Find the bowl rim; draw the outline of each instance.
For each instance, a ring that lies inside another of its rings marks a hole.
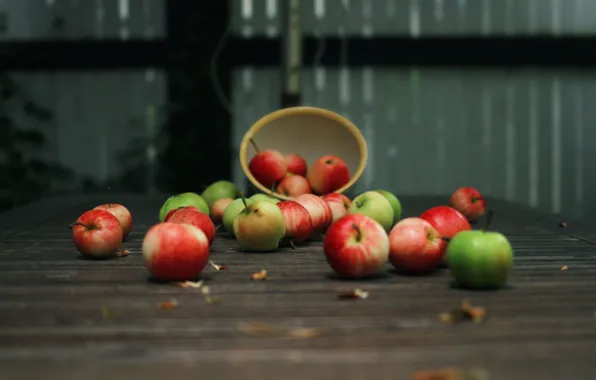
[[[239,157],[242,169],[245,174],[251,183],[264,193],[283,200],[293,200],[295,197],[285,196],[267,188],[258,182],[249,169],[247,157],[247,151],[250,144],[250,139],[260,130],[267,125],[282,118],[295,115],[303,115],[308,114],[323,117],[334,121],[338,123],[348,130],[356,140],[360,154],[360,160],[357,168],[346,185],[333,192],[336,193],[343,193],[355,184],[365,170],[368,158],[367,144],[365,139],[358,127],[348,119],[342,115],[328,109],[310,106],[295,106],[277,110],[265,115],[255,122],[245,133],[240,144]]]

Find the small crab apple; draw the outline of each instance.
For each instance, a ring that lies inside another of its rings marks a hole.
[[[308,181],[305,177],[298,175],[290,175],[282,179],[277,186],[276,191],[278,193],[286,196],[295,197],[299,196],[303,194],[307,194],[312,193],[310,185]]]
[[[191,208],[200,212],[202,211],[197,208],[198,207],[192,206],[180,206],[180,207],[170,210],[165,217],[163,221],[165,222],[169,221],[172,216],[178,211],[182,209],[189,208]]]
[[[257,152],[257,154],[249,161],[249,170],[258,182],[267,188],[272,188],[275,184],[286,176],[287,170],[283,155],[278,150],[268,150],[260,151],[253,139],[249,140]]]
[[[313,227],[311,217],[307,210],[299,203],[292,201],[283,201],[277,204],[283,214],[286,230],[285,239],[291,245],[305,241],[313,232]]]
[[[449,205],[457,210],[466,217],[469,221],[473,222],[478,220],[484,215],[486,208],[486,201],[480,192],[474,188],[470,187],[462,187],[455,191],[451,196],[449,200]]]
[[[177,210],[168,220],[169,222],[176,223],[183,223],[190,224],[200,229],[204,233],[208,240],[210,246],[212,245],[215,237],[216,232],[215,227],[209,216],[201,212],[197,209],[193,207],[185,207]]]
[[[348,183],[350,179],[350,172],[346,163],[339,157],[331,155],[327,155],[319,158],[315,162],[309,169],[307,174],[307,178],[310,183],[312,189],[315,194],[324,195],[336,191]]]
[[[331,209],[327,202],[326,202],[320,197],[313,194],[304,194],[295,198],[294,201],[302,205],[309,213],[311,217],[314,232],[324,232],[331,225],[333,218],[333,214]]]
[[[155,225],[149,229],[144,238],[142,245],[142,251],[145,264],[152,278],[159,281],[177,281],[196,280],[208,262],[209,254],[209,243],[205,234],[198,228],[190,224],[180,223],[164,222]]]
[[[463,231],[457,234],[448,245],[446,258],[448,262],[451,275],[460,287],[474,289],[496,289],[505,286],[513,266],[514,251],[509,241],[502,233],[488,230],[493,213],[490,209],[487,214],[485,227],[481,230],[473,230]]]
[[[466,218],[458,211],[448,206],[436,206],[427,210],[420,215],[420,218],[429,222],[438,232],[442,237],[451,239],[459,233],[459,232],[472,229],[470,224]],[[448,244],[448,240],[445,238],[441,244],[441,249],[443,256],[443,264],[446,264],[444,257]]]
[[[323,246],[327,261],[333,270],[341,277],[355,278],[368,277],[378,273],[388,259],[389,251],[389,242],[387,234],[383,227],[373,219],[364,215],[356,214],[342,217],[330,226],[325,236]]]
[[[333,218],[332,219],[332,223],[336,221],[349,213],[349,209],[351,205],[351,200],[346,196],[340,193],[330,193],[321,197],[330,207],[332,211]]]
[[[173,210],[182,207],[192,206],[196,208],[200,211],[208,215],[209,215],[210,211],[209,206],[205,200],[199,195],[191,192],[183,193],[171,196],[165,201],[160,209],[159,214],[159,220],[163,222],[168,214]]]
[[[223,215],[227,206],[233,202],[233,198],[221,198],[212,203],[210,214],[212,220],[214,224],[219,225],[223,222]]]
[[[279,244],[286,234],[284,217],[279,207],[275,204],[271,202],[263,200],[258,200],[250,204],[242,197],[245,207],[237,216],[233,222],[233,227],[234,235],[240,246],[245,250],[262,252],[273,251],[279,247]]]
[[[302,176],[306,176],[307,172],[307,164],[305,160],[298,154],[293,153],[291,154],[287,154],[284,158],[286,166],[288,173]]]
[[[433,271],[441,261],[443,257],[443,238],[435,228],[427,221],[423,219],[414,217],[410,217],[401,220],[393,227],[389,234],[389,240],[390,248],[389,259],[395,268],[411,274],[423,274]]]
[[[131,212],[124,206],[120,204],[112,203],[99,205],[94,208],[96,210],[104,210],[112,214],[119,220],[122,230],[123,236],[122,240],[125,241],[132,230],[133,226],[133,220]]]
[[[71,225],[73,242],[78,252],[88,258],[107,258],[113,256],[118,250],[122,243],[122,228],[119,220],[111,213],[105,210],[95,209],[84,213]]]

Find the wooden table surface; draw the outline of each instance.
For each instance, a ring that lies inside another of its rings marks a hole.
[[[466,379],[542,380],[547,379],[595,379],[596,357],[596,229],[584,223],[569,221],[564,229],[559,218],[495,199],[488,202],[495,210],[493,229],[506,233],[515,250],[515,264],[509,288],[494,292],[465,291],[452,288],[447,269],[425,277],[406,277],[393,272],[389,263],[380,277],[364,281],[347,281],[336,278],[326,263],[320,242],[268,254],[242,253],[233,239],[218,235],[212,249],[212,261],[229,267],[219,272],[210,266],[204,271],[204,280],[219,303],[207,303],[199,290],[149,282],[139,251],[145,231],[155,223],[163,197],[112,195],[108,197],[71,197],[48,200],[0,215],[0,379],[59,379],[63,380],[166,379],[411,379],[416,371],[449,368],[470,372]],[[130,208],[134,217],[134,230],[127,245],[130,256],[103,261],[86,261],[75,251],[67,225],[92,206],[108,201],[121,202]],[[488,318],[482,323],[445,323],[437,315],[459,306],[464,299],[487,310]],[[445,198],[403,197],[405,216],[415,216],[428,207],[443,203]],[[338,300],[338,293],[357,288],[370,292],[367,300]],[[251,274],[265,268],[269,274],[265,281],[251,281]],[[174,299],[177,307],[163,311],[158,304]]]

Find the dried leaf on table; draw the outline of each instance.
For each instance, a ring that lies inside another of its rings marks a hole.
[[[205,301],[206,302],[210,304],[213,303],[219,303],[219,298],[217,297],[212,297],[210,292],[210,288],[208,286],[204,286],[201,288],[201,292]]]
[[[476,322],[483,322],[487,317],[486,310],[481,307],[473,306],[466,300],[464,300],[460,308],[454,309],[450,311],[439,314],[439,319],[444,322],[452,323],[469,321]]]
[[[296,328],[288,330],[287,335],[293,338],[304,339],[308,339],[320,336],[322,335],[322,330],[315,328]]]
[[[178,282],[174,282],[173,285],[178,286],[176,287],[190,288],[200,288],[203,286],[203,282],[202,280],[197,282],[188,281]]]
[[[367,299],[369,294],[368,292],[365,292],[360,289],[357,288],[355,289],[347,292],[343,292],[339,294],[338,298],[341,299]]]
[[[567,265],[563,265],[560,270],[563,271],[567,271],[568,269]]]
[[[176,308],[178,305],[178,303],[176,299],[172,299],[161,303],[158,303],[158,307],[162,310],[170,310]]]
[[[114,316],[114,314],[112,310],[106,307],[101,307],[101,313],[103,318],[113,318]]]
[[[124,257],[129,255],[131,253],[126,249],[118,249],[115,254],[116,257]]]
[[[259,272],[253,273],[251,276],[251,280],[257,281],[264,280],[267,278],[267,271],[264,269],[263,269]]]
[[[226,270],[229,268],[225,265],[218,265],[213,262],[214,261],[209,261],[209,264],[217,271]]]
[[[249,335],[283,335],[283,329],[277,326],[256,322],[243,322],[238,324],[238,330],[243,332]]]
[[[323,334],[322,330],[315,328],[308,328],[304,327],[294,328],[283,328],[278,326],[257,322],[243,322],[238,325],[238,330],[250,335],[261,335],[275,337],[286,337],[300,339],[308,339],[320,336]]]

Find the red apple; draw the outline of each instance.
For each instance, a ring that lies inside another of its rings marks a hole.
[[[330,207],[332,211],[333,218],[332,219],[332,223],[336,221],[342,217],[348,214],[349,208],[351,204],[351,200],[346,196],[342,194],[338,193],[331,193],[323,196],[322,195],[322,199],[327,202]]]
[[[356,214],[344,216],[330,226],[325,236],[323,246],[327,261],[333,270],[340,276],[354,278],[371,276],[378,272],[387,261],[389,253],[389,239],[383,227],[373,219],[365,215]]]
[[[315,194],[327,194],[336,191],[348,183],[350,179],[350,175],[349,168],[341,158],[331,155],[329,155],[318,158],[308,171],[307,178]]]
[[[295,198],[294,201],[302,205],[307,210],[311,217],[314,232],[324,232],[329,226],[332,223],[333,217],[332,211],[329,205],[321,198],[313,194],[304,194]]]
[[[312,193],[310,185],[307,179],[300,175],[290,175],[281,180],[278,185],[276,191],[278,193],[286,196],[295,197],[299,196],[303,194],[307,194]]]
[[[197,209],[193,207],[184,207],[179,209],[169,218],[168,222],[175,223],[181,223],[190,224],[200,229],[204,233],[208,240],[209,246],[212,246],[215,236],[215,227],[209,216],[201,212]]]
[[[199,209],[194,206],[180,206],[182,207],[178,207],[171,210],[167,213],[164,219],[164,222],[169,221],[170,219],[178,210],[186,208],[192,208],[197,210],[200,211]]]
[[[283,214],[286,230],[285,240],[286,238],[290,244],[297,243],[304,241],[313,233],[312,219],[306,208],[305,208],[300,204],[294,201],[284,201],[277,204]]]
[[[307,170],[307,164],[305,160],[300,155],[296,154],[287,154],[284,159],[286,166],[288,172],[293,174],[302,176],[306,176]]]
[[[132,230],[133,224],[133,220],[132,215],[128,209],[124,205],[118,204],[113,203],[111,204],[103,204],[95,207],[94,210],[104,210],[110,213],[116,217],[119,221],[121,226],[123,235],[122,239],[124,242]]]
[[[437,206],[423,212],[419,217],[429,222],[438,232],[442,236],[451,239],[459,232],[472,229],[470,224],[466,218],[459,212],[453,208],[446,206]],[[447,242],[443,238],[441,245],[442,254],[444,256],[447,246]]]
[[[233,202],[233,198],[229,198],[221,198],[216,201],[212,204],[210,212],[210,216],[214,224],[217,225],[221,224],[223,220],[223,214],[226,208],[229,204]]]
[[[75,223],[71,224],[73,242],[78,252],[86,257],[93,258],[106,258],[112,256],[120,247],[122,243],[122,230],[120,222],[113,214],[105,210],[94,209],[84,213],[79,217]]]
[[[205,234],[198,228],[189,224],[165,222],[154,225],[149,229],[144,238],[142,245],[142,251],[145,265],[154,279],[160,281],[175,281],[196,280],[208,262],[209,254],[209,243]]]
[[[471,187],[462,187],[455,191],[451,196],[449,200],[449,205],[457,210],[462,214],[470,221],[476,221],[485,214],[486,207],[486,201],[479,191]]]
[[[274,185],[285,177],[287,172],[284,156],[278,150],[270,150],[260,151],[252,138],[250,141],[258,153],[249,161],[249,169],[257,181],[267,188],[271,189]]]
[[[185,207],[194,207],[192,206],[184,206],[182,207],[176,208],[169,211],[164,219],[164,222],[170,221],[169,220],[174,214],[175,213],[180,209],[184,208]]]
[[[416,274],[422,274],[434,270],[441,261],[443,257],[443,239],[437,230],[427,221],[421,218],[409,217],[401,220],[393,227],[389,235],[389,242],[390,248],[389,259],[394,267],[407,273]]]

